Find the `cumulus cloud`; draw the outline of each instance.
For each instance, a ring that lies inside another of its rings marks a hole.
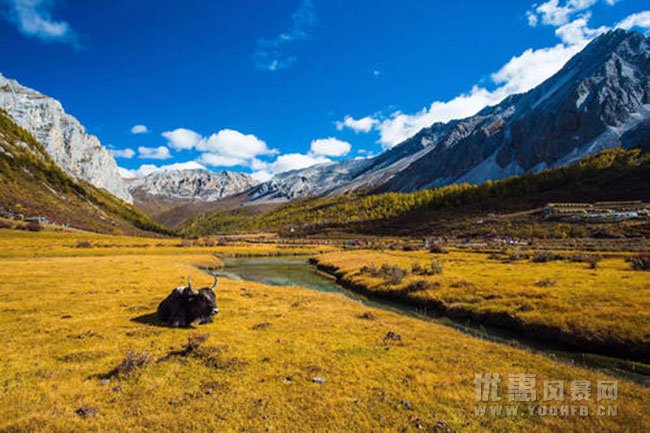
[[[163,132],[162,136],[167,139],[169,146],[177,150],[195,150],[203,154],[198,158],[201,163],[211,166],[222,166],[226,167],[239,166],[250,167],[253,159],[259,156],[277,154],[276,150],[268,148],[266,142],[251,134],[246,134],[230,129],[224,129],[207,137],[189,129],[179,128],[175,130]]]
[[[287,54],[289,47],[296,42],[302,40],[307,39],[309,31],[317,21],[317,19],[312,0],[301,0],[299,8],[293,13],[291,26],[288,30],[272,38],[260,38],[257,42],[257,49],[253,55],[253,60],[256,68],[263,70],[274,71],[289,68],[297,60],[296,56]]]
[[[350,151],[351,147],[350,143],[336,139],[332,137],[313,140],[307,154],[293,153],[278,155],[278,151],[269,147],[265,141],[252,134],[247,134],[231,129],[223,129],[206,137],[188,129],[180,128],[173,131],[167,131],[162,134],[167,140],[169,146],[175,149],[195,150],[200,153],[196,161],[203,166],[216,167],[233,167],[238,166],[250,168],[253,172],[253,177],[260,181],[265,181],[271,178],[275,174],[308,167],[316,164],[330,161],[329,157],[346,156]],[[268,157],[279,155],[273,160],[269,162]]]
[[[573,15],[591,8],[599,0],[566,0],[561,5],[559,0],[550,0],[534,7],[534,9],[528,12],[528,20],[530,25],[535,26],[540,20],[543,24],[555,26],[561,26],[568,23]],[[607,3],[613,4],[616,0],[607,0]]]
[[[129,159],[133,158],[134,155],[135,157],[135,152],[133,149],[129,148],[124,148],[126,149],[109,149],[109,150],[114,157],[118,158]]]
[[[162,133],[162,136],[167,139],[169,146],[177,150],[188,150],[194,148],[202,139],[201,135],[191,130],[183,128],[179,128],[172,131],[166,131]]]
[[[636,27],[644,29],[650,29],[650,11],[644,11],[642,12],[633,14],[627,17],[618,23],[617,23],[616,27],[628,30]]]
[[[588,23],[591,16],[591,13],[586,13],[581,17],[556,29],[555,33],[563,43],[569,46],[584,46],[587,42],[610,29],[604,26],[594,29],[590,28]]]
[[[149,132],[147,126],[142,124],[135,124],[131,129],[131,133],[134,134],[145,134]]]
[[[118,167],[118,174],[124,179],[133,179],[146,176],[157,169],[156,165],[146,164],[141,166],[137,169],[129,169]]]
[[[313,155],[325,156],[340,157],[347,155],[351,149],[351,144],[345,141],[342,141],[332,137],[313,140],[310,147],[310,153]]]
[[[171,154],[168,147],[163,146],[155,147],[146,147],[140,146],[142,147],[138,147],[138,157],[141,159],[154,159],[163,160],[171,158]]]
[[[294,153],[279,155],[273,162],[267,162],[259,160],[255,160],[251,167],[254,171],[252,177],[257,180],[262,182],[270,179],[273,175],[289,171],[307,168],[317,164],[331,162],[330,159],[322,155]]]
[[[260,155],[271,155],[278,152],[268,148],[266,142],[258,138],[252,134],[244,134],[238,131],[230,129],[224,129],[206,139],[200,140],[195,146],[198,151],[207,152],[218,155],[243,159],[248,159]]]
[[[217,167],[221,166],[222,167],[245,166],[249,165],[247,160],[241,158],[233,157],[210,153],[206,153],[199,156],[199,161],[209,166]]]
[[[5,0],[9,7],[6,18],[15,24],[20,32],[24,35],[37,38],[46,41],[54,41],[68,43],[77,46],[77,39],[76,35],[67,22],[53,19],[51,10],[54,2],[51,0]]]
[[[379,121],[371,116],[367,116],[359,119],[356,119],[349,115],[346,115],[342,121],[335,122],[336,128],[340,131],[347,127],[357,133],[361,132],[366,133],[370,132],[373,128]]]

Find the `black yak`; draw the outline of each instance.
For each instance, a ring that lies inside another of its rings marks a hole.
[[[196,322],[203,324],[212,322],[212,317],[219,312],[216,302],[215,294],[213,290],[217,285],[218,280],[215,274],[212,287],[199,289],[198,291],[192,288],[191,280],[188,277],[188,285],[178,287],[172,291],[170,295],[159,304],[157,312],[158,318],[161,321],[172,327],[186,327]]]

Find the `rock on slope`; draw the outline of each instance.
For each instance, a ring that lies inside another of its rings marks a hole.
[[[60,102],[22,85],[16,81],[6,78],[0,74],[0,107],[7,111],[14,121],[34,135],[37,140],[44,145],[48,153],[63,170],[74,178],[84,180],[95,186],[103,188],[123,200],[132,203],[132,198],[123,179],[119,176],[116,162],[108,150],[104,148],[96,137],[87,133],[79,121],[65,112]]]
[[[171,202],[178,201],[201,201],[205,202],[214,201],[248,190],[259,183],[245,173],[227,171],[213,172],[203,169],[187,169],[185,170],[160,170],[138,179],[133,180],[129,185],[129,190],[137,197],[152,196]]]

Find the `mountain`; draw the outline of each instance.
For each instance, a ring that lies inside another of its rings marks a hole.
[[[43,145],[50,156],[67,174],[78,180],[82,180],[102,189],[131,204],[132,198],[124,182],[118,173],[116,162],[108,150],[102,146],[97,137],[89,134],[77,119],[65,112],[60,102],[7,78],[0,74],[0,105],[13,119],[17,124],[26,129]]]
[[[117,198],[102,188],[98,188],[83,180],[74,179],[59,167],[43,146],[26,130],[17,125],[5,111],[0,108],[0,216],[17,218],[24,217],[43,217],[52,222],[69,225],[76,228],[112,234],[148,234],[152,232],[167,234],[167,230],[132,205]]]
[[[245,173],[227,171],[213,172],[203,169],[175,169],[157,171],[139,179],[128,180],[128,187],[136,205],[160,223],[172,228],[178,226],[186,220],[204,212],[220,209],[236,207],[247,201],[248,197],[243,193],[258,185],[257,181]]]
[[[277,231],[297,235],[335,233],[361,233],[399,235],[482,236],[501,232],[514,233],[520,237],[530,237],[534,227],[542,237],[567,236],[559,232],[586,230],[585,224],[558,225],[556,221],[546,221],[535,211],[550,202],[572,202],[626,200],[650,201],[650,152],[639,149],[628,150],[618,148],[605,150],[564,167],[556,168],[478,185],[458,184],[406,193],[353,194],[297,199],[265,212],[254,211],[254,206],[239,207],[200,215],[180,228],[183,234],[193,236],[220,233],[239,233],[249,231]],[[616,229],[630,228],[634,232],[650,233],[650,227],[645,220],[639,219],[627,224],[616,224]],[[612,225],[595,222],[588,228],[596,230],[612,230]],[[515,224],[508,215],[521,217]]]
[[[397,191],[406,192],[464,182],[475,184],[566,165],[604,149],[616,147],[650,146],[650,39],[637,32],[615,30],[599,36],[564,66],[558,73],[527,93],[510,96],[496,106],[488,107],[471,117],[446,123],[436,123],[375,158],[318,165],[282,174],[258,186],[249,193],[251,202],[285,201],[308,195],[331,195],[356,191],[383,192]]]
[[[162,170],[154,172],[144,177],[131,181],[127,187],[134,196],[154,196],[169,201],[216,201],[247,190],[259,184],[252,177],[244,173],[227,171],[213,172],[203,169],[184,169],[180,170]]]

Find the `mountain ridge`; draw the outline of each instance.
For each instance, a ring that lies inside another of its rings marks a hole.
[[[117,165],[111,153],[102,145],[97,137],[86,132],[85,127],[74,117],[66,112],[59,101],[31,88],[22,85],[17,81],[0,74],[0,105],[17,124],[26,129],[42,144],[53,159],[66,173],[76,179],[86,181],[95,186],[106,190],[117,197],[132,204],[132,198],[123,180],[119,175]]]

